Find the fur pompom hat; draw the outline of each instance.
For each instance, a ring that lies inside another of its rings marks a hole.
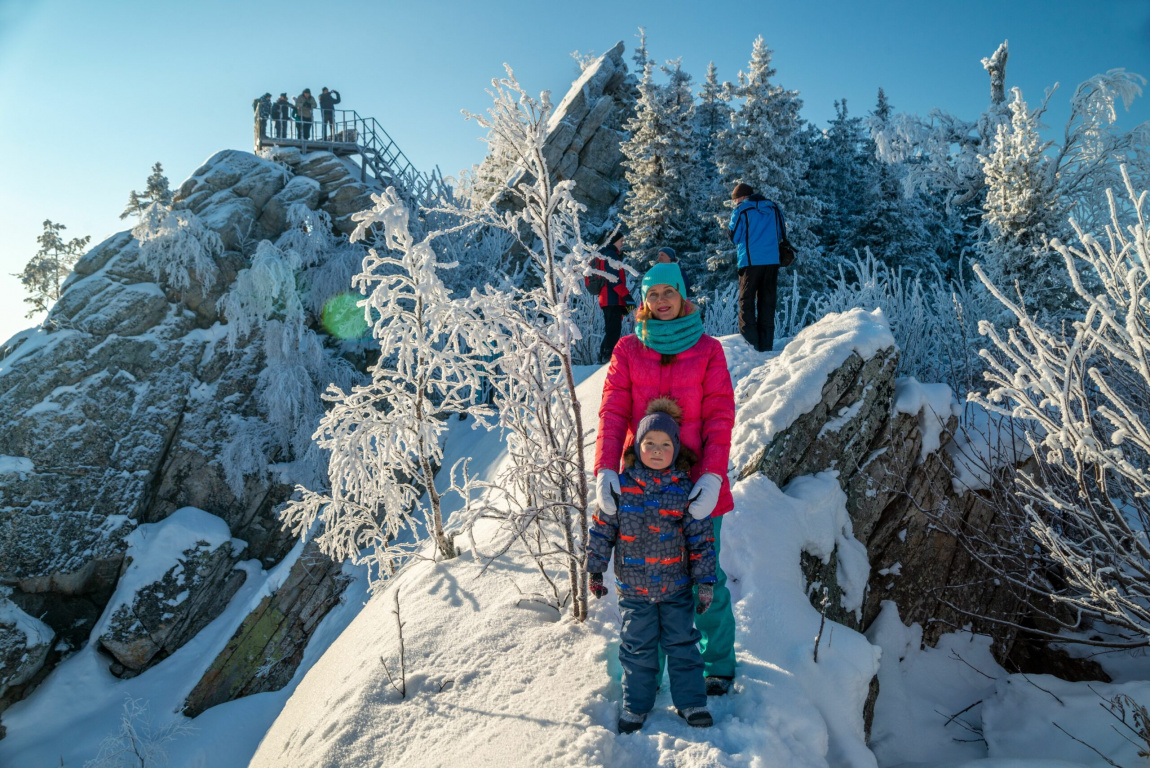
[[[673,399],[664,397],[653,400],[649,404],[645,415],[637,427],[635,437],[635,446],[639,446],[647,433],[654,430],[663,432],[670,437],[674,448],[674,455],[671,462],[672,466],[679,457],[680,449],[680,433],[679,420],[681,416],[681,410]]]

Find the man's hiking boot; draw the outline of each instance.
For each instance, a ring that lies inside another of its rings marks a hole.
[[[727,677],[711,676],[705,677],[706,693],[709,696],[720,696],[728,694],[732,683],[732,679]]]
[[[678,715],[684,719],[691,727],[704,728],[713,726],[713,718],[706,707],[689,707],[682,710],[677,710]]]
[[[618,720],[617,726],[619,734],[628,734],[638,731],[646,720],[647,714],[636,714],[624,709]]]

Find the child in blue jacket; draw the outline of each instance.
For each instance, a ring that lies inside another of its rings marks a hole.
[[[624,453],[625,470],[620,475],[621,494],[616,515],[595,514],[590,532],[587,560],[591,590],[597,599],[607,594],[602,577],[614,548],[614,566],[622,623],[619,658],[623,669],[623,711],[617,724],[620,734],[639,730],[654,705],[660,663],[659,646],[666,656],[672,698],[678,714],[694,727],[709,727],[714,723],[707,708],[703,661],[697,646],[701,636],[694,624],[694,613],[703,614],[709,607],[716,578],[712,520],[708,516],[698,521],[691,516],[687,501],[691,485],[687,471],[697,458],[679,442],[679,406],[668,397],[653,400],[635,432],[635,444]],[[692,584],[698,584],[698,605],[693,598]]]

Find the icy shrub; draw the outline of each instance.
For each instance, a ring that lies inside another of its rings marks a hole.
[[[1111,219],[1102,242],[1073,222],[1078,244],[1070,246],[1055,240],[1049,245],[1061,255],[1076,295],[1085,307],[1083,315],[1062,328],[1044,328],[1027,306],[1012,299],[976,267],[977,274],[1015,321],[1003,334],[995,324],[984,320],[979,328],[993,346],[981,353],[988,363],[989,394],[972,398],[983,406],[1021,422],[1036,464],[1008,473],[1044,563],[1014,577],[1015,584],[1038,601],[1054,602],[1050,617],[1067,629],[1081,629],[1082,617],[1103,619],[1119,636],[1102,644],[1145,646],[1150,636],[1150,411],[1150,231],[1145,213],[1146,193],[1137,196],[1128,176],[1125,181],[1134,221],[1122,225],[1117,204],[1111,197]],[[1101,290],[1089,290],[1084,279],[1089,275],[1100,284]]]
[[[376,227],[382,241],[369,251],[353,283],[367,298],[360,302],[380,351],[379,361],[369,369],[370,383],[352,387],[333,385],[323,397],[332,404],[315,433],[316,445],[328,454],[329,485],[296,486],[298,495],[280,514],[297,537],[310,536],[315,522],[321,523],[316,540],[323,551],[336,559],[367,564],[373,584],[379,584],[420,544],[416,523],[419,516],[443,557],[455,557],[454,537],[445,533],[441,496],[456,491],[467,498],[467,484],[441,492],[435,485],[435,475],[443,462],[443,440],[449,414],[482,413],[473,403],[482,375],[478,354],[485,350],[472,301],[453,301],[439,273],[453,265],[441,264],[431,242],[438,232],[416,241],[409,228],[409,210],[392,187],[384,193],[373,197],[374,209],[353,216],[358,223],[352,239],[367,238]],[[397,540],[404,531],[415,535],[402,542]]]
[[[160,282],[175,290],[186,291],[191,285],[193,275],[206,292],[214,282],[217,269],[213,260],[223,252],[222,242],[217,234],[204,226],[193,212],[186,210],[170,210],[157,201],[145,209],[132,233],[139,243],[140,257],[143,264]]]

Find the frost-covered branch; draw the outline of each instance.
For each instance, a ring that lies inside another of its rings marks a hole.
[[[1062,256],[1072,287],[1086,310],[1065,332],[1045,328],[1026,307],[1010,298],[980,270],[976,271],[987,287],[1012,315],[1016,325],[1003,331],[985,320],[979,328],[993,346],[982,353],[988,364],[989,395],[975,399],[989,408],[1005,409],[1023,424],[1037,467],[1015,473],[1015,491],[1024,508],[1031,533],[1069,590],[1052,592],[1049,598],[1073,611],[1102,619],[1143,642],[1150,642],[1150,372],[1150,231],[1145,213],[1146,193],[1137,194],[1126,176],[1126,187],[1134,221],[1122,224],[1117,203],[1111,198],[1111,218],[1103,243],[1074,224],[1077,246],[1052,241],[1050,246]],[[1090,290],[1087,275],[1102,288]]]

